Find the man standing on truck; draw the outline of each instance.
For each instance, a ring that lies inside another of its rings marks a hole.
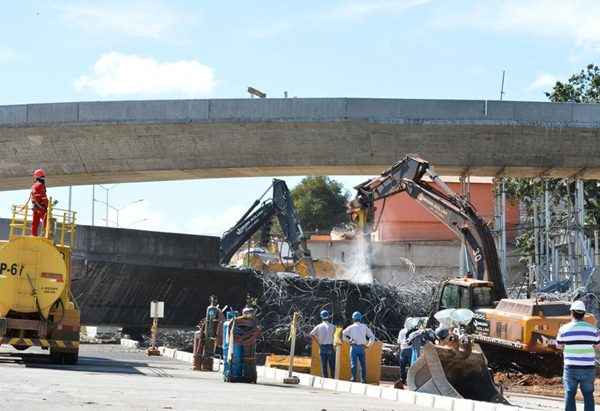
[[[362,314],[358,311],[355,311],[352,315],[353,324],[344,329],[342,334],[344,340],[349,342],[351,346],[350,350],[352,378],[351,381],[355,382],[357,381],[358,367],[357,367],[360,362],[361,372],[361,382],[366,384],[366,362],[365,347],[367,347],[375,340],[375,336],[369,327],[361,322],[362,318]]]
[[[333,344],[334,340],[335,326],[329,322],[330,314],[327,310],[321,310],[320,315],[322,322],[316,326],[314,328],[310,333],[311,337],[319,346],[321,365],[321,373],[324,378],[335,378],[335,352]]]
[[[33,183],[31,190],[30,198],[32,202],[33,213],[31,231],[32,236],[38,236],[38,232],[40,223],[44,226],[46,221],[46,216],[48,205],[48,197],[47,199],[45,180],[46,176],[44,170],[38,169],[33,172]]]
[[[595,351],[594,347],[600,344],[600,334],[598,329],[584,320],[586,312],[585,304],[579,300],[573,302],[570,307],[572,321],[560,327],[557,337],[557,343],[563,347],[564,366],[563,377],[563,382],[565,393],[565,411],[576,411],[575,395],[579,384],[584,400],[584,411],[594,411],[594,383],[596,374],[595,365]]]

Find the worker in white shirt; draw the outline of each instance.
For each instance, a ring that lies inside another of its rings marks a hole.
[[[326,310],[321,310],[320,315],[322,322],[315,327],[310,333],[313,340],[319,345],[321,364],[321,373],[324,378],[334,378],[335,374],[335,352],[333,344],[335,330],[335,326],[329,322],[330,318],[330,313]]]
[[[400,365],[400,377],[402,384],[406,384],[407,374],[407,369],[411,364],[412,348],[412,344],[408,342],[408,337],[413,330],[413,324],[414,322],[410,316],[405,320],[404,327],[400,330],[397,341],[400,347],[399,359]]]
[[[356,310],[352,315],[353,324],[347,327],[342,333],[343,339],[351,344],[350,352],[351,358],[351,365],[352,377],[351,381],[356,382],[357,380],[357,366],[360,362],[361,372],[361,382],[366,384],[366,366],[365,347],[369,346],[375,339],[373,332],[365,324],[361,323],[362,314]]]

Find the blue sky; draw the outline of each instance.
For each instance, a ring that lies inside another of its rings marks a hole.
[[[156,0],[148,1],[22,1],[4,5],[0,21],[0,105],[45,102],[169,98],[247,98],[246,87],[251,84],[273,97],[282,97],[285,90],[292,97],[354,97],[498,99],[501,71],[506,70],[505,100],[545,100],[543,93],[557,79],[564,79],[590,62],[596,62],[600,49],[600,2],[593,0],[565,1],[551,0],[485,1],[399,0],[365,0],[226,2]],[[111,187],[109,201],[117,209],[139,199],[145,199],[120,211],[120,224],[143,228],[219,235],[271,183],[269,178],[125,184]],[[80,212],[82,224],[91,222],[91,187],[73,187],[73,207]],[[9,204],[27,197],[26,192],[0,193],[1,215],[7,215]],[[67,189],[51,188],[50,193],[66,206]],[[96,224],[104,224],[104,205],[96,204]],[[340,177],[348,189],[364,177]],[[285,178],[291,187],[301,178]],[[108,220],[117,219],[113,210]]]

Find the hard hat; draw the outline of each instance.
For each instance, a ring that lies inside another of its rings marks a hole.
[[[446,327],[440,326],[435,330],[435,333],[438,339],[442,340],[446,339],[449,335],[449,331]]]
[[[585,312],[586,310],[586,308],[584,302],[580,300],[577,300],[573,302],[570,307],[570,311]]]
[[[38,169],[33,172],[33,177],[36,178],[44,178],[46,177],[45,173],[43,169]]]
[[[322,310],[320,313],[320,318],[324,320],[330,318],[330,313],[326,310]]]
[[[242,311],[242,315],[254,315],[255,313],[255,309],[251,307],[245,307]]]
[[[352,315],[352,320],[355,321],[360,321],[362,319],[362,315],[359,311],[355,311]]]

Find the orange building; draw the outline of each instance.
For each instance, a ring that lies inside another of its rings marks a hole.
[[[375,241],[424,241],[457,240],[456,236],[434,216],[406,193],[402,193],[377,202],[374,221],[374,225],[379,222],[375,232]],[[472,178],[470,186],[470,198],[478,213],[493,227],[495,213],[494,209],[495,199],[492,183],[490,178]],[[519,221],[519,209],[517,204],[507,201],[506,210],[507,240],[511,241],[515,234],[515,227]],[[457,178],[443,178],[452,190],[458,193],[462,190]]]

